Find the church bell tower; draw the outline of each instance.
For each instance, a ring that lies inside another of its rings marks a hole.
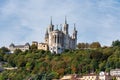
[[[51,16],[50,24],[48,28],[49,28],[49,32],[52,32],[54,29],[54,25],[52,23],[52,18]]]
[[[63,30],[65,34],[68,34],[68,26],[70,25],[67,24],[67,20],[65,15],[65,22]]]

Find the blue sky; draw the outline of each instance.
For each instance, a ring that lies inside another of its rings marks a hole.
[[[69,25],[69,30],[71,35],[71,33],[73,28],[73,24],[76,23],[76,27],[78,31],[78,42],[86,42],[90,43],[95,41],[99,41],[103,46],[105,45],[110,46],[112,42],[113,41],[119,39],[120,41],[120,0],[0,0],[0,47],[4,46],[8,46],[12,43],[19,44],[23,44],[27,42],[31,43],[33,41],[44,42],[44,34],[50,22],[50,16],[54,17],[53,18],[53,24],[56,26],[64,23],[64,17],[67,16],[67,21]]]

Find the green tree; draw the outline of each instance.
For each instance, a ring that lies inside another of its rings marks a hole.
[[[77,47],[79,48],[77,49],[82,49],[86,48],[86,44],[88,47],[88,44],[84,43],[78,43]]]
[[[30,50],[32,51],[36,51],[37,49],[37,45],[33,44],[30,46]]]
[[[22,52],[20,49],[17,49],[13,52],[16,54],[18,54]]]
[[[9,49],[5,47],[3,47],[0,49],[0,53],[4,53],[9,52]]]
[[[101,46],[102,45],[98,42],[94,42],[90,44],[90,48],[100,48]]]
[[[112,43],[113,48],[115,46],[119,46],[120,48],[120,41],[118,40],[114,41]]]

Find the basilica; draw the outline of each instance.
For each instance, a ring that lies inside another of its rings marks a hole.
[[[75,24],[74,23],[74,27],[73,32],[71,36],[69,34],[69,23],[68,25],[67,20],[65,16],[65,21],[63,25],[60,29],[56,28],[55,30],[53,23],[52,24],[52,19],[51,17],[50,25],[47,27],[45,35],[45,42],[43,43],[39,43],[38,45],[38,49],[41,49],[48,50],[52,53],[57,53],[55,54],[61,53],[66,49],[71,49],[71,50],[76,48],[77,40],[77,32]]]
[[[44,40],[45,38],[45,42],[41,43],[35,42],[37,41],[32,42],[32,45],[36,45],[38,49],[43,50],[49,50],[51,53],[58,54],[62,53],[65,49],[67,49],[71,50],[76,49],[77,39],[77,32],[75,24],[74,25],[73,31],[71,37],[69,34],[69,23],[68,25],[67,20],[65,16],[65,21],[63,25],[59,30],[57,25],[57,27],[55,30],[53,23],[52,24],[52,19],[51,17],[50,23],[46,30],[45,36]],[[28,43],[24,45],[17,45],[11,44],[9,47],[9,48],[12,54],[16,49],[20,49],[21,51],[25,51],[30,49],[30,45]]]

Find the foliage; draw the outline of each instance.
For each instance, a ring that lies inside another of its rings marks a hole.
[[[101,48],[101,44],[98,42],[92,42],[91,44],[87,43],[78,43],[77,47],[79,48],[77,49],[85,49],[94,48],[92,49],[97,48]]]
[[[94,42],[90,44],[90,48],[100,48],[101,46],[99,42]]]
[[[120,48],[120,41],[118,40],[114,41],[112,43],[113,48],[115,46],[119,46]]]
[[[0,79],[4,80],[8,79],[15,80],[25,80],[29,79],[36,80],[43,80],[41,79],[47,80],[56,79],[61,77],[66,74],[73,74],[75,73],[80,74],[84,74],[94,72],[98,73],[100,71],[109,71],[110,69],[119,68],[120,68],[120,47],[116,47],[108,47],[93,49],[87,49],[67,50],[61,54],[52,54],[48,51],[40,50],[31,50],[23,52],[19,51],[15,51],[17,52],[12,54],[7,54],[3,53],[2,48],[0,50],[0,60],[8,63],[8,67],[18,67],[18,69],[16,70],[6,70],[0,73]]]

